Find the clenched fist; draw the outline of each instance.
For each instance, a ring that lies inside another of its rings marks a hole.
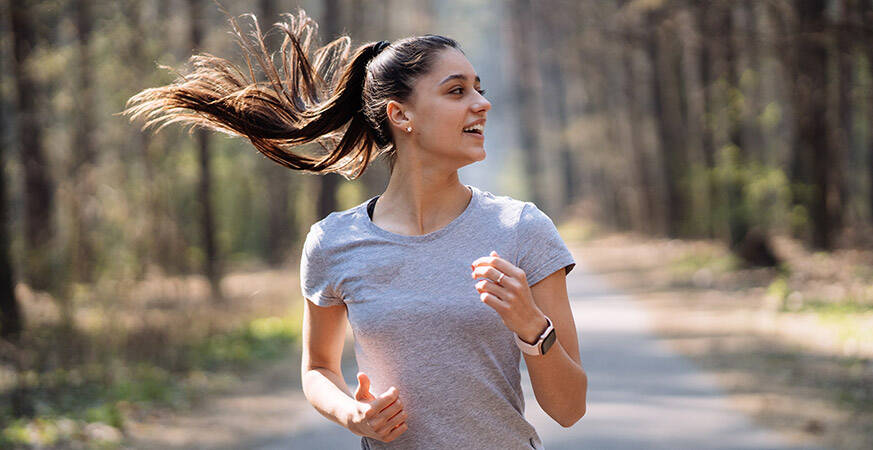
[[[387,391],[376,397],[369,392],[370,380],[366,374],[360,371],[357,375],[359,384],[355,392],[356,407],[349,422],[349,428],[353,433],[387,442],[391,442],[407,430],[406,420],[407,416],[398,395],[397,389],[392,386]]]

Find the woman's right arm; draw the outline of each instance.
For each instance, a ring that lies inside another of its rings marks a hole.
[[[311,301],[304,299],[304,308],[302,332],[302,349],[301,376],[303,392],[307,399],[323,416],[349,429],[350,422],[356,410],[356,400],[342,377],[341,360],[347,321],[345,304],[325,307],[314,305]]]
[[[363,373],[358,373],[359,386],[355,394],[351,393],[342,376],[341,359],[347,321],[345,304],[323,307],[315,305],[310,300],[304,300],[305,305],[303,321],[303,350],[301,367],[303,391],[307,399],[321,414],[358,435],[369,437],[390,443],[407,430],[406,420],[407,416],[396,388],[392,386],[385,392],[375,397],[369,390],[369,378]]]

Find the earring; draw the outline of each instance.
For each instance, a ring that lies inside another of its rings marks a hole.
[[[406,131],[409,132],[413,131],[412,130],[412,127],[410,126],[408,127],[407,127]]]

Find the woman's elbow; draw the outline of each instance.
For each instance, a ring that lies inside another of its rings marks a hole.
[[[583,403],[583,408],[568,420],[565,419],[559,422],[560,425],[565,428],[570,428],[576,423],[585,415],[586,411],[584,404]]]

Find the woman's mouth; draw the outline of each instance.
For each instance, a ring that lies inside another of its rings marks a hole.
[[[478,124],[463,130],[463,133],[479,138],[484,138],[484,125]]]

